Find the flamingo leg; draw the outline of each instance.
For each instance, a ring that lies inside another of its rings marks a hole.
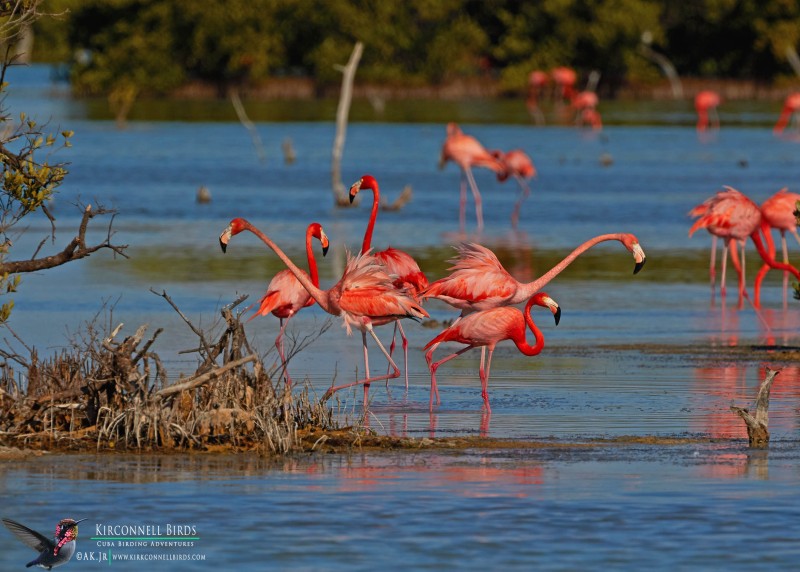
[[[788,300],[787,296],[788,290],[788,282],[789,272],[784,270],[783,277],[783,306],[784,310],[788,308]],[[781,229],[781,237],[783,258],[783,262],[788,265],[789,264],[789,260],[787,243],[785,234],[785,230]]]
[[[371,383],[382,380],[396,378],[400,376],[400,371],[399,369],[373,330],[371,323],[367,323],[362,331],[362,336],[365,358],[366,378],[337,386],[331,386],[323,396],[321,401],[323,402],[330,398],[334,393],[340,390],[358,385],[363,385],[365,389],[365,407],[367,406],[368,388]],[[390,364],[393,371],[385,375],[370,377],[366,360],[367,353],[366,344],[366,331],[372,336],[379,348]]]
[[[511,216],[512,228],[517,230],[521,206],[524,201],[530,194],[530,189],[529,187],[523,178],[516,174],[515,177],[521,189],[520,193]]]
[[[481,393],[487,414],[491,414],[491,408],[489,403],[488,390],[488,382],[490,371],[493,349],[489,349],[485,370],[484,367],[483,359],[481,360],[480,371],[480,376],[482,388]]]
[[[288,372],[283,342],[286,325],[288,324],[289,318],[285,319],[281,318],[279,319],[280,327],[279,333],[275,341],[275,345],[280,357],[282,366],[282,375],[285,377],[287,386],[291,387],[292,382]]]
[[[397,331],[399,330],[401,338],[401,343],[404,354],[404,364],[405,386],[407,391],[409,383],[408,378],[408,341],[401,324],[399,320],[396,320],[393,335],[389,350],[389,355],[392,357],[395,346],[395,339]],[[387,373],[388,375],[391,366],[387,366]],[[388,386],[388,378],[387,380],[387,388]]]
[[[710,263],[709,272],[711,287],[712,303],[712,307],[713,305],[715,296],[716,276],[716,263],[717,241],[717,236],[712,234],[712,241],[710,257]]]
[[[728,242],[726,239],[723,243],[723,251],[721,267],[721,276],[720,293],[724,305],[724,300],[726,296],[726,274],[728,251]]]
[[[466,221],[465,222],[466,200],[467,182],[465,174],[462,169],[462,173],[460,183],[460,196],[459,211],[460,231],[463,235],[465,233],[465,229]]]
[[[433,352],[438,344],[437,344],[431,348],[426,356],[426,360],[428,360],[431,377],[430,409],[433,410],[433,398],[435,393],[437,400],[437,405],[439,402],[439,397],[435,374],[439,366],[461,355],[475,346],[467,346],[456,352],[447,356],[436,362],[431,364],[430,361]]]
[[[479,233],[482,232],[483,227],[482,204],[482,199],[473,175],[471,170],[468,166],[465,170],[472,192],[475,203],[476,216],[477,222],[477,229]]]

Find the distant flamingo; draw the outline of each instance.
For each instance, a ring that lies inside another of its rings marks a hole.
[[[705,90],[697,93],[694,100],[695,107],[698,117],[696,128],[698,132],[705,132],[710,126],[718,130],[720,126],[717,108],[721,102],[721,98],[715,91]]]
[[[365,365],[365,378],[351,383],[330,387],[321,400],[326,400],[338,390],[362,384],[364,388],[364,404],[367,408],[369,386],[372,382],[399,377],[400,371],[374,332],[373,327],[391,322],[400,318],[418,319],[428,317],[428,313],[410,296],[395,288],[384,267],[373,257],[365,253],[348,258],[342,278],[330,290],[322,290],[314,285],[306,274],[294,264],[282,250],[264,233],[243,218],[234,218],[222,232],[219,239],[223,253],[232,237],[245,230],[252,232],[277,254],[311,295],[321,308],[332,315],[341,317],[349,335],[353,326],[361,331]],[[394,371],[385,375],[370,377],[366,339],[367,332],[371,335]]]
[[[689,215],[697,219],[689,232],[689,237],[700,228],[705,228],[712,236],[712,244],[710,268],[710,274],[713,298],[715,283],[715,261],[717,236],[724,240],[721,285],[721,295],[725,297],[725,280],[727,253],[731,242],[733,247],[730,251],[732,262],[739,276],[739,307],[742,308],[744,298],[753,303],[750,299],[745,287],[744,248],[748,236],[752,239],[761,258],[772,268],[789,271],[800,280],[800,271],[790,265],[776,262],[764,246],[759,232],[769,232],[769,225],[762,221],[761,211],[756,203],[734,188],[726,186],[724,191],[720,191],[690,211]],[[741,262],[737,250],[740,243],[742,252]]]
[[[545,125],[545,119],[539,104],[540,97],[543,89],[549,82],[549,77],[546,72],[539,70],[532,70],[528,77],[528,91],[526,99],[526,107],[532,119],[539,125]]]
[[[393,283],[396,288],[405,290],[408,294],[415,298],[421,290],[428,286],[428,280],[416,261],[407,253],[391,247],[383,251],[373,253],[376,259],[385,266],[388,274],[396,277]],[[350,187],[349,195],[351,204],[360,190],[367,189],[373,191],[373,202],[369,221],[364,237],[360,253],[370,252],[373,231],[380,203],[380,195],[378,183],[372,175],[365,175]],[[395,323],[395,332],[399,328],[404,354],[406,388],[408,388],[408,358],[407,354],[408,342],[399,319]],[[392,355],[395,345],[394,333],[389,352]]]
[[[576,124],[580,127],[586,125],[590,126],[593,130],[598,131],[602,129],[602,120],[597,109],[599,103],[599,99],[596,93],[592,91],[581,91],[572,98],[571,105],[576,113]]]
[[[530,194],[530,189],[526,180],[536,177],[537,172],[532,160],[525,152],[520,149],[514,149],[508,152],[496,151],[491,152],[505,165],[508,174],[514,177],[520,188],[520,193],[511,215],[511,222],[514,229],[518,228],[519,216],[522,203]]]
[[[761,219],[772,228],[779,229],[781,237],[782,257],[783,264],[789,264],[788,251],[786,237],[786,231],[790,232],[800,245],[800,235],[798,234],[796,217],[794,213],[797,208],[797,203],[800,199],[800,194],[788,192],[788,188],[783,188],[761,204]],[[769,265],[765,263],[760,269],[755,279],[754,298],[756,307],[760,307],[760,295],[761,283],[770,269]],[[775,248],[769,228],[765,234],[768,251],[774,258]],[[787,303],[788,273],[784,272],[783,287],[784,307]]]
[[[575,85],[577,81],[577,73],[571,68],[562,66],[553,69],[550,74],[558,90],[557,97],[563,101],[569,101],[575,96]]]
[[[800,92],[795,92],[788,95],[785,100],[780,116],[773,128],[773,132],[777,135],[782,134],[785,128],[792,122],[796,124],[800,110]]]
[[[530,313],[534,304],[549,308],[554,315],[556,326],[560,319],[560,306],[544,292],[538,292],[529,299],[523,313],[517,308],[508,306],[495,308],[469,314],[446,329],[426,344],[426,358],[431,374],[430,408],[433,409],[434,394],[438,403],[439,399],[436,381],[436,371],[442,364],[455,358],[469,350],[477,347],[488,348],[488,359],[484,370],[484,356],[482,352],[479,372],[482,388],[482,396],[487,412],[491,412],[488,394],[488,383],[493,352],[497,343],[504,340],[512,340],[520,351],[527,356],[539,355],[544,346],[544,337],[533,321]],[[466,347],[432,364],[432,355],[438,345],[444,342],[456,342],[468,345]],[[526,324],[535,336],[535,343],[532,347],[526,339]]]
[[[270,313],[279,318],[280,324],[280,331],[275,340],[275,345],[278,350],[287,385],[291,385],[291,379],[288,373],[283,341],[286,326],[291,318],[301,309],[314,304],[314,300],[290,270],[286,269],[277,273],[268,284],[266,292],[259,302],[259,307],[250,320],[260,315],[265,316]],[[319,287],[318,270],[312,247],[312,237],[318,239],[322,246],[323,256],[327,253],[329,245],[328,239],[319,223],[314,222],[309,225],[306,232],[306,251],[311,281],[314,286]]]
[[[487,168],[495,172],[500,180],[504,180],[507,176],[504,165],[487,150],[483,146],[477,139],[472,136],[464,134],[458,125],[454,123],[447,123],[447,136],[441,151],[439,167],[443,168],[448,160],[455,162],[461,170],[460,219],[460,229],[463,234],[465,228],[466,186],[468,182],[474,197],[478,232],[482,231],[483,227],[482,204],[481,196],[472,172],[472,166]]]

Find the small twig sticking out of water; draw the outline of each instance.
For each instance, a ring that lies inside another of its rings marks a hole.
[[[412,189],[411,185],[406,185],[400,195],[391,203],[385,200],[382,195],[380,207],[382,211],[397,211],[403,208],[412,198]]]
[[[740,416],[744,421],[747,427],[749,442],[749,446],[753,448],[767,448],[769,443],[768,418],[769,397],[772,383],[779,370],[772,370],[766,367],[766,375],[760,386],[755,404],[756,408],[756,412],[754,417],[746,408],[737,407],[732,405],[730,408],[732,412]]]
[[[266,162],[267,157],[263,143],[254,124],[247,115],[237,90],[231,89],[229,94],[232,104],[242,125],[247,129],[251,136],[252,141],[261,162]]]

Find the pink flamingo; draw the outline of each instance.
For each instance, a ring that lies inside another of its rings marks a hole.
[[[580,127],[584,125],[590,126],[594,131],[598,131],[602,129],[602,120],[600,115],[596,108],[599,103],[599,99],[595,92],[591,91],[581,91],[572,98],[571,105],[576,113],[576,124]]]
[[[798,112],[800,112],[800,92],[795,92],[788,95],[785,100],[781,113],[773,129],[773,133],[780,135],[791,121],[796,121]]]
[[[780,230],[783,259],[783,264],[789,264],[788,251],[786,237],[786,232],[791,233],[800,245],[800,236],[797,230],[797,223],[795,213],[797,209],[797,203],[800,199],[800,194],[788,192],[788,188],[783,188],[762,203],[761,208],[762,221],[770,227]],[[762,282],[770,269],[769,265],[764,263],[756,276],[754,292],[755,306],[760,308],[760,291]],[[769,254],[774,258],[775,248],[769,228],[765,234]],[[788,273],[784,271],[783,288],[783,296],[784,308],[787,304]]]
[[[323,396],[322,401],[326,400],[338,390],[362,384],[364,388],[364,404],[367,408],[369,386],[372,382],[400,377],[400,371],[376,335],[373,328],[402,318],[418,319],[428,317],[428,313],[409,295],[395,288],[384,266],[367,253],[348,258],[342,278],[330,290],[322,290],[314,285],[306,274],[294,264],[284,252],[264,233],[243,218],[234,218],[218,237],[224,253],[230,239],[244,230],[252,232],[277,254],[323,310],[342,319],[349,336],[352,326],[361,331],[365,366],[365,378],[338,386],[331,386]],[[370,378],[366,338],[367,332],[371,335],[386,358],[393,372]]]
[[[447,136],[441,151],[439,167],[443,168],[448,160],[455,162],[461,170],[460,219],[460,229],[463,234],[465,227],[466,187],[468,182],[474,198],[478,232],[482,231],[483,227],[482,204],[481,196],[472,172],[472,166],[487,168],[495,172],[500,180],[504,180],[507,176],[504,165],[480,144],[477,139],[472,136],[464,134],[456,123],[447,123]]]
[[[526,107],[532,119],[539,125],[545,125],[545,119],[543,114],[539,105],[539,100],[543,89],[549,82],[549,77],[546,72],[539,70],[532,70],[528,77],[528,93],[526,99]]]
[[[646,256],[636,237],[628,233],[610,233],[596,236],[582,243],[561,261],[540,277],[529,283],[519,282],[504,268],[494,253],[484,246],[474,243],[464,243],[456,248],[460,255],[452,261],[451,274],[430,284],[420,295],[420,299],[436,298],[462,311],[456,321],[473,312],[504,306],[520,304],[531,297],[564,270],[581,254],[601,242],[616,240],[622,243],[633,256],[635,261],[634,274],[638,273],[645,264]]]
[[[790,265],[776,262],[764,246],[759,232],[769,233],[769,224],[762,220],[761,210],[756,203],[734,188],[726,186],[724,191],[720,191],[690,211],[689,215],[697,219],[689,231],[689,237],[700,228],[705,228],[712,236],[710,274],[713,299],[715,284],[715,263],[717,236],[724,240],[721,285],[721,296],[725,296],[726,263],[729,246],[734,245],[730,250],[731,260],[739,276],[739,309],[743,307],[744,297],[755,307],[746,291],[745,284],[744,251],[745,244],[748,237],[752,239],[761,258],[772,268],[788,271],[800,280],[800,271]],[[741,244],[742,256],[740,262],[738,250]]]
[[[428,286],[428,280],[416,261],[405,252],[391,247],[383,251],[373,253],[376,259],[386,267],[387,273],[391,276],[396,276],[394,283],[395,287],[404,291],[415,298],[421,290]],[[378,183],[372,175],[365,175],[350,187],[349,195],[351,204],[361,189],[367,189],[373,191],[373,202],[369,222],[366,229],[361,249],[361,253],[369,252],[375,223],[380,203],[380,193]],[[395,323],[395,329],[389,351],[391,356],[395,347],[395,333],[399,329],[404,353],[405,375],[406,388],[408,388],[408,342],[399,319]]]
[[[277,273],[268,284],[265,295],[260,299],[258,310],[251,316],[250,320],[260,315],[265,316],[270,313],[280,319],[280,331],[275,341],[275,345],[279,353],[287,385],[291,385],[291,379],[288,373],[283,341],[286,326],[291,318],[303,308],[314,304],[314,300],[290,270],[286,269]],[[318,270],[312,247],[312,238],[318,239],[322,246],[323,257],[327,253],[329,245],[328,239],[319,223],[314,222],[309,225],[306,232],[306,251],[311,283],[315,286],[319,287],[319,279]]]
[[[721,102],[721,98],[716,92],[709,90],[705,90],[697,93],[694,101],[695,107],[698,117],[696,128],[698,132],[705,132],[710,126],[718,130],[720,126],[717,108]]]
[[[488,383],[493,352],[497,343],[504,340],[512,340],[519,350],[527,356],[539,355],[544,346],[544,337],[533,321],[530,313],[534,304],[549,308],[555,317],[556,326],[560,319],[560,306],[544,292],[538,292],[529,299],[523,313],[517,308],[508,306],[498,307],[469,314],[443,331],[426,344],[424,349],[429,350],[426,355],[431,375],[430,407],[432,411],[434,395],[439,403],[438,389],[436,382],[436,370],[443,364],[475,347],[488,348],[488,359],[484,370],[484,353],[482,352],[479,373],[482,386],[482,395],[487,413],[491,412],[488,395]],[[432,364],[432,355],[438,345],[449,341],[467,344],[468,346]],[[535,343],[531,346],[526,339],[526,324],[534,334]]]
[[[514,149],[508,152],[496,151],[492,151],[493,155],[499,159],[505,165],[506,173],[514,177],[520,188],[520,194],[512,212],[511,219],[512,227],[517,230],[522,202],[530,195],[530,188],[526,181],[536,177],[537,172],[532,160],[525,152],[520,149]]]
[[[561,66],[551,70],[551,76],[558,89],[558,98],[563,101],[571,101],[575,94],[575,85],[577,81],[577,74],[572,68]]]

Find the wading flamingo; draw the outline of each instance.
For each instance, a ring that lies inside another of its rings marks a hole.
[[[268,236],[243,218],[234,218],[219,236],[221,249],[225,252],[230,239],[244,230],[252,232],[277,254],[323,310],[335,316],[340,316],[349,335],[353,326],[361,332],[365,366],[365,378],[344,385],[330,387],[323,396],[322,401],[326,400],[338,390],[362,384],[364,388],[364,407],[368,407],[368,390],[371,382],[399,377],[400,371],[374,332],[373,327],[391,322],[400,318],[418,319],[428,317],[428,313],[410,296],[395,288],[383,265],[367,253],[353,257],[349,255],[342,278],[330,290],[322,290],[314,285],[311,281]],[[389,363],[392,372],[385,375],[370,377],[366,339],[367,332],[371,335]]]
[[[460,229],[463,234],[465,227],[466,187],[468,182],[474,198],[478,232],[482,231],[483,227],[482,204],[481,196],[472,172],[472,167],[485,167],[496,173],[499,180],[505,180],[507,176],[504,165],[478,141],[475,137],[464,134],[458,125],[454,123],[447,123],[447,135],[440,154],[439,167],[443,169],[449,159],[458,165],[461,170],[460,215]]]
[[[709,90],[697,92],[694,102],[698,118],[696,126],[697,131],[701,133],[706,131],[710,126],[718,130],[720,126],[717,108],[721,102],[721,98],[716,92]]]
[[[634,257],[635,265],[633,273],[638,273],[646,262],[646,256],[636,237],[628,233],[610,233],[596,236],[582,243],[561,261],[544,274],[532,282],[526,283],[519,282],[504,268],[494,253],[484,246],[474,243],[464,243],[455,248],[460,255],[455,259],[449,261],[454,264],[450,269],[451,274],[434,282],[420,294],[420,299],[437,298],[460,310],[461,314],[456,321],[473,312],[499,307],[519,304],[530,298],[563,271],[581,254],[599,243],[614,240],[620,241]]]
[[[482,388],[481,393],[487,412],[491,412],[488,394],[488,383],[493,352],[497,343],[504,340],[511,340],[524,355],[531,356],[538,355],[544,347],[544,336],[532,320],[531,311],[534,304],[549,308],[554,315],[556,326],[559,322],[561,310],[557,303],[544,292],[538,292],[529,299],[522,313],[518,308],[507,306],[494,308],[469,314],[443,331],[424,346],[427,351],[426,358],[431,374],[430,409],[433,409],[434,394],[438,405],[439,397],[436,381],[436,370],[444,363],[459,356],[469,350],[477,347],[488,348],[488,359],[484,367],[484,353],[482,352],[479,372]],[[444,342],[458,342],[468,346],[432,364],[432,355],[438,345]],[[531,346],[526,339],[526,324],[534,334],[535,343]]]
[[[755,306],[746,291],[745,280],[744,247],[748,236],[752,239],[761,258],[771,268],[789,271],[800,281],[800,271],[791,265],[777,262],[765,247],[760,234],[769,232],[769,224],[762,220],[761,210],[756,203],[739,191],[726,185],[724,190],[717,193],[690,211],[689,215],[697,219],[689,231],[690,238],[697,229],[704,228],[712,235],[710,274],[713,301],[715,282],[715,262],[717,237],[723,238],[723,251],[721,285],[721,295],[725,297],[725,279],[727,254],[730,249],[731,260],[739,276],[739,309],[743,307],[744,297]],[[742,253],[741,261],[737,250],[740,244]],[[733,249],[728,247],[733,243]]]
[[[551,77],[556,85],[558,92],[556,95],[558,100],[565,101],[571,101],[575,94],[575,85],[577,81],[577,74],[572,68],[561,66],[551,70]]]
[[[520,149],[514,149],[508,152],[496,151],[491,152],[506,166],[506,173],[514,177],[520,188],[520,194],[512,212],[511,219],[512,227],[517,230],[520,212],[522,203],[530,194],[530,188],[527,182],[530,178],[535,178],[537,173],[532,160],[525,152]]]
[[[762,221],[771,227],[779,230],[781,236],[782,260],[784,264],[789,264],[788,251],[786,237],[786,232],[791,233],[800,245],[800,235],[798,234],[796,217],[794,213],[797,208],[797,203],[800,199],[800,194],[788,192],[788,188],[783,188],[762,203],[761,208]],[[770,269],[769,265],[764,263],[755,278],[754,296],[756,307],[760,307],[760,294],[761,284]],[[765,235],[768,251],[773,258],[776,250],[771,235],[771,230],[767,229]],[[787,307],[788,274],[785,270],[783,280],[783,299],[784,307]]]
[[[549,82],[549,77],[546,72],[539,70],[532,70],[528,77],[528,91],[525,103],[530,116],[534,120],[537,125],[545,125],[545,120],[544,115],[539,105],[539,101],[543,90]]]
[[[265,316],[270,313],[279,318],[280,324],[279,333],[275,340],[275,345],[278,350],[287,385],[291,386],[291,379],[288,373],[283,341],[286,326],[291,318],[303,308],[314,304],[314,300],[308,292],[289,269],[284,269],[277,273],[268,284],[266,292],[259,302],[259,307],[250,320],[260,315]],[[317,264],[313,253],[312,238],[319,239],[324,257],[327,253],[329,245],[328,239],[319,223],[314,222],[307,227],[306,236],[306,252],[311,281],[314,286],[319,287],[319,280]]]
[[[415,299],[421,290],[428,286],[428,280],[416,261],[407,253],[391,247],[383,251],[374,252],[373,256],[386,267],[387,273],[391,276],[396,277],[393,282],[396,288],[404,290]],[[373,191],[373,202],[369,222],[366,229],[360,253],[370,252],[371,242],[380,202],[380,193],[378,183],[374,177],[367,174],[362,177],[350,187],[349,195],[351,204],[359,192],[365,189]],[[401,324],[397,319],[389,351],[390,355],[393,353],[395,345],[395,334],[399,328],[404,355],[404,366],[406,389],[408,388],[408,357],[407,352],[408,342]]]
[[[798,113],[800,113],[800,92],[795,92],[788,95],[785,100],[781,113],[773,129],[773,133],[780,135],[789,124],[793,123],[796,127],[800,127],[797,123],[798,117]]]
[[[597,108],[599,101],[597,94],[592,91],[582,91],[573,97],[571,103],[572,108],[575,110],[576,116],[575,120],[578,127],[589,126],[595,131],[602,130],[602,120]]]

